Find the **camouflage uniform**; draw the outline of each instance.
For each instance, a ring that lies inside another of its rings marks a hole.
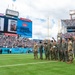
[[[54,50],[54,59],[57,60],[58,60],[58,50],[56,42],[55,44],[54,47],[55,45]]]
[[[39,47],[40,57],[41,61],[43,58],[43,46],[41,41],[40,43]]]
[[[62,57],[63,61],[67,61],[68,59],[68,55],[67,44],[65,40],[62,40],[62,54],[63,56]]]
[[[73,46],[74,58],[75,56],[75,38],[73,42]]]
[[[62,49],[61,51],[62,47],[62,44],[59,40],[57,45],[58,51],[58,57],[61,62],[62,59]]]
[[[50,53],[52,45],[49,39],[48,41],[48,45],[47,43],[48,51],[47,52],[48,56],[48,60],[50,60],[51,56],[50,58]]]
[[[36,44],[34,44],[34,49],[33,47],[34,51],[34,59],[38,59],[38,45]]]
[[[68,52],[69,60],[72,61],[73,59],[73,52],[71,50]]]
[[[73,45],[70,39],[67,40],[69,40],[68,43],[68,54],[69,62],[73,62],[73,49],[72,45]]]
[[[47,43],[44,44],[44,45],[45,57],[46,61],[48,58],[48,50]]]
[[[57,46],[56,42],[54,41],[52,45],[51,52],[51,60],[54,60],[52,59],[57,60],[58,57]]]

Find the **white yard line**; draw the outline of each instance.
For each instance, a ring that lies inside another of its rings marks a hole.
[[[0,66],[0,68],[5,67],[9,67],[20,66],[27,65],[32,64],[30,65],[40,64],[53,62],[58,62],[56,61],[48,61],[44,62],[37,62],[29,63],[17,64],[8,65],[4,65]]]

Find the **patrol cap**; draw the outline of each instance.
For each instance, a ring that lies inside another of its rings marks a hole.
[[[42,43],[42,41],[38,42],[41,43]]]

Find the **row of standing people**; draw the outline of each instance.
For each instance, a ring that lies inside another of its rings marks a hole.
[[[73,43],[69,37],[68,41],[67,41],[64,39],[63,38],[61,42],[60,39],[58,42],[54,41],[52,41],[48,40],[48,42],[44,42],[44,45],[41,41],[38,46],[35,42],[34,47],[34,59],[38,59],[38,49],[40,54],[40,59],[43,59],[43,50],[45,54],[45,59],[48,60],[57,60],[71,63],[73,62],[73,57],[74,53],[73,48]]]

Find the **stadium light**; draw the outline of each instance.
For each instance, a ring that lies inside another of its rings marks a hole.
[[[69,15],[70,13],[70,18],[73,19],[73,17],[71,16],[75,15],[75,10],[70,10]]]
[[[75,15],[75,10],[70,10],[69,14],[71,15]]]

